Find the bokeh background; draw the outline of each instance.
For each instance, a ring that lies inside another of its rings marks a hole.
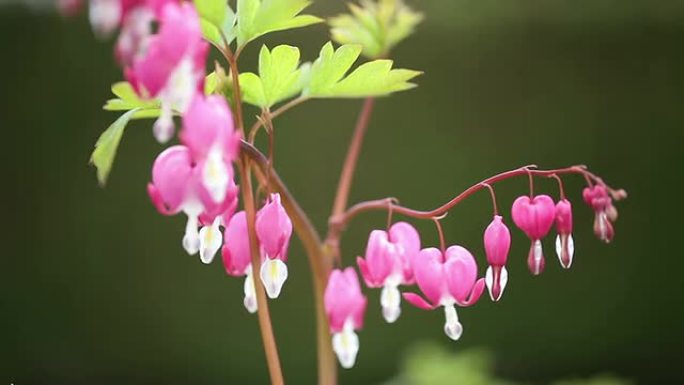
[[[351,201],[395,195],[412,208],[432,208],[473,183],[496,172],[531,163],[552,167],[585,162],[613,184],[629,190],[630,199],[620,204],[614,244],[607,246],[592,237],[592,212],[580,202],[581,178],[569,177],[565,184],[575,204],[576,261],[570,271],[561,271],[547,239],[547,271],[537,279],[527,274],[525,258],[529,242],[516,230],[509,264],[510,282],[502,302],[493,305],[486,297],[476,306],[459,312],[466,330],[460,342],[452,343],[442,333],[443,313],[418,311],[406,305],[398,324],[385,325],[378,307],[378,291],[367,291],[370,303],[356,368],[341,373],[341,384],[378,384],[390,381],[405,369],[406,355],[420,358],[423,344],[457,358],[475,348],[490,353],[492,369],[498,377],[530,384],[547,384],[559,379],[610,373],[643,384],[681,384],[682,317],[682,128],[684,124],[684,3],[680,1],[546,0],[434,0],[411,3],[428,17],[414,36],[393,52],[398,66],[424,70],[417,89],[379,100],[360,160]],[[84,15],[64,21],[45,4],[4,3],[0,10],[3,232],[0,289],[0,383],[31,384],[264,384],[268,382],[256,319],[242,308],[242,280],[225,276],[220,262],[206,267],[179,247],[184,218],[158,216],[144,192],[154,157],[163,148],[151,138],[151,121],[133,122],[127,130],[107,188],[100,189],[87,159],[96,138],[117,115],[100,110],[112,83],[122,78],[112,58],[112,43],[95,40]],[[319,228],[325,226],[338,174],[361,101],[317,101],[306,104],[277,119],[277,169]],[[300,243],[294,241],[290,255],[290,278],[280,299],[270,303],[286,379],[291,385],[315,383],[314,319],[310,275]],[[491,216],[488,194],[479,194],[455,209],[444,222],[448,241],[469,247],[484,265],[481,235]],[[312,60],[329,35],[323,25],[295,32],[275,34],[259,42],[300,44],[305,59]],[[385,225],[382,213],[357,218],[343,240],[344,262],[350,264],[363,250],[369,229]],[[507,215],[514,196],[526,192],[525,178],[498,185],[499,203]],[[320,0],[310,8],[313,14],[330,16],[344,10],[344,2]],[[417,223],[426,245],[435,245],[437,238],[431,223]],[[538,180],[537,190],[557,195],[555,181]],[[245,52],[245,69],[254,63],[259,44],[254,44]]]

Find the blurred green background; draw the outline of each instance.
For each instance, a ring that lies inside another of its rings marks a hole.
[[[351,201],[390,196],[399,197],[405,205],[428,210],[470,185],[498,171],[532,163],[552,167],[585,162],[614,185],[626,188],[631,198],[620,204],[614,244],[607,246],[593,238],[591,211],[580,202],[581,178],[569,177],[565,183],[575,204],[576,260],[571,271],[561,271],[547,239],[547,270],[539,279],[528,275],[525,259],[529,242],[516,230],[509,264],[510,282],[502,302],[493,305],[486,297],[476,306],[459,312],[466,331],[458,343],[450,342],[442,333],[443,314],[405,307],[398,324],[386,325],[379,314],[378,291],[367,291],[370,303],[356,368],[341,373],[341,384],[378,384],[393,380],[416,341],[430,341],[456,358],[475,347],[491,352],[493,369],[500,378],[543,385],[559,379],[610,373],[644,384],[681,384],[683,254],[681,247],[682,127],[684,123],[684,1],[543,0],[436,0],[410,3],[428,17],[416,34],[393,53],[398,66],[424,70],[417,89],[379,100],[361,157]],[[112,83],[122,78],[112,56],[112,42],[101,43],[94,38],[84,15],[67,21],[48,11],[14,4],[0,8],[2,155],[4,219],[0,288],[0,383],[99,384],[266,384],[267,378],[256,318],[242,308],[242,280],[225,276],[220,262],[206,267],[179,247],[184,218],[158,216],[145,192],[153,159],[162,148],[152,138],[150,121],[134,122],[126,132],[107,189],[99,188],[87,158],[98,135],[117,115],[100,110]],[[361,101],[317,101],[304,104],[276,121],[277,169],[319,228],[325,226],[340,167]],[[286,381],[291,384],[313,384],[316,376],[313,305],[309,272],[300,243],[292,242],[290,276],[281,298],[270,303]],[[470,247],[484,267],[481,233],[491,218],[489,196],[483,192],[455,209],[444,222],[448,241]],[[356,219],[343,241],[345,263],[362,253],[369,230],[384,225],[384,214],[371,214]],[[301,43],[304,58],[311,60],[328,37],[326,28],[320,26],[270,36],[266,43]],[[525,178],[498,186],[499,203],[507,211],[516,195],[526,192]],[[311,13],[329,16],[344,10],[343,2],[318,0]],[[437,237],[430,223],[417,223],[426,245],[434,245]],[[538,180],[537,189],[556,195],[555,181]],[[259,44],[254,44],[245,52],[246,67],[253,63]]]

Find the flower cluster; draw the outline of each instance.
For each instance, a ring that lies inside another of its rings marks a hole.
[[[486,287],[493,302],[500,301],[508,281],[507,261],[511,243],[511,234],[494,202],[495,212],[493,219],[484,232],[484,249],[488,265],[484,277],[478,279],[478,267],[474,255],[461,245],[444,246],[441,226],[437,225],[442,243],[441,248],[430,247],[422,248],[419,234],[413,226],[405,222],[397,222],[386,230],[374,230],[370,233],[364,258],[359,257],[356,262],[368,288],[383,288],[380,297],[381,313],[388,323],[395,322],[400,314],[400,298],[399,285],[417,285],[424,296],[411,292],[403,292],[403,299],[420,309],[431,310],[442,307],[445,313],[444,333],[453,340],[459,340],[463,331],[456,308],[472,306],[479,300]],[[554,225],[557,231],[556,250],[561,266],[566,269],[571,267],[574,254],[572,204],[565,197],[561,187],[561,198],[557,203],[548,195],[528,195],[518,197],[512,205],[511,214],[514,223],[532,241],[526,262],[532,275],[540,275],[545,266],[542,242]],[[333,335],[333,347],[343,368],[351,367],[355,361],[360,342],[354,331],[362,327],[366,300],[361,291],[357,274],[349,267],[344,270],[334,270],[330,276],[325,294],[325,306]],[[612,222],[617,215],[610,194],[605,186],[597,184],[584,190],[584,199],[596,211],[595,230],[598,238],[609,242],[613,235]]]

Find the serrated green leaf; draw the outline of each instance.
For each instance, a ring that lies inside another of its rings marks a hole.
[[[242,93],[242,98],[244,102],[254,105],[263,107],[267,105],[267,100],[264,91],[263,85],[258,75],[248,72],[246,72],[239,75],[240,88]]]
[[[362,47],[355,45],[344,45],[334,51],[331,43],[327,43],[323,48],[318,59],[313,63],[307,83],[304,89],[304,95],[317,98],[328,98],[332,97],[345,98],[350,98],[376,96],[381,96],[415,87],[409,80],[421,74],[421,72],[403,69],[392,69],[392,60],[377,60],[363,64],[346,76],[345,75],[359,56]]]
[[[211,22],[204,18],[200,18],[200,24],[202,35],[206,40],[216,46],[221,46],[222,44],[220,32],[218,28]]]
[[[195,7],[200,17],[209,22],[218,28],[222,28],[226,15],[226,10],[228,7],[227,0],[194,0]]]
[[[244,100],[249,103],[261,107],[270,107],[299,93],[302,88],[302,70],[298,69],[300,53],[298,48],[286,45],[280,45],[270,51],[265,45],[261,48],[259,58],[259,75],[251,73],[244,73],[239,76]]]
[[[422,15],[414,11],[404,4],[403,0],[361,0],[360,5],[349,4],[350,13],[337,16],[330,19],[331,33],[333,40],[340,44],[361,44],[363,48],[363,54],[370,58],[380,58],[386,56],[390,50],[414,31],[415,27],[422,19]]]
[[[91,156],[90,161],[97,169],[97,178],[101,186],[105,185],[113,163],[120,142],[125,128],[128,123],[131,119],[138,111],[137,107],[123,114],[102,133],[95,144],[95,148]]]
[[[130,110],[136,108],[149,109],[158,108],[160,103],[156,100],[142,100],[136,93],[132,86],[127,82],[118,82],[113,84],[111,88],[113,94],[119,98],[108,100],[103,108],[106,110],[113,111]]]
[[[298,28],[322,22],[323,20],[317,17],[310,15],[298,15],[310,4],[310,0],[238,0],[237,5],[237,38],[238,46],[243,46],[250,41],[267,33],[284,30]]]
[[[305,94],[313,96],[323,95],[329,93],[330,89],[340,80],[351,67],[358,58],[362,49],[361,45],[344,45],[334,50],[332,43],[328,42],[323,47],[320,52],[319,57],[312,65],[308,83],[305,89]]]

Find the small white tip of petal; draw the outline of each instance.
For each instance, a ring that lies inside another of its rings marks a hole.
[[[246,309],[249,313],[254,314],[258,309],[254,284],[253,277],[252,273],[250,268],[245,278],[244,287],[244,298],[243,303]]]
[[[563,238],[560,234],[556,238],[556,243],[555,243],[557,255],[562,267],[566,269],[570,268],[573,262],[574,252],[574,241],[571,234],[569,234],[564,242]]]
[[[534,243],[534,259],[537,264],[539,264],[543,258],[543,249],[542,245],[541,240],[536,240]]]
[[[218,217],[211,226],[204,226],[199,233],[199,248],[200,258],[203,263],[208,264],[212,262],[223,241],[223,237],[219,228],[219,221]]]
[[[401,313],[400,303],[401,301],[401,294],[397,287],[398,286],[384,286],[381,292],[380,303],[381,301],[382,313],[384,318],[388,323],[392,323],[397,320]]]
[[[454,305],[449,305],[444,307],[446,320],[444,327],[445,334],[450,338],[455,341],[459,340],[463,332],[463,328],[461,323],[459,322],[457,314]]]
[[[184,236],[182,242],[183,247],[189,255],[195,255],[199,250],[200,245],[200,241],[199,234],[197,228],[197,217],[189,216],[188,219]]]
[[[160,143],[165,143],[169,141],[173,136],[175,128],[173,120],[173,114],[169,109],[162,108],[161,114],[155,122],[153,126],[153,133],[156,140]]]
[[[261,267],[260,276],[267,294],[269,298],[274,299],[279,296],[284,283],[288,277],[288,272],[287,265],[279,259],[266,259]]]
[[[333,350],[334,350],[342,367],[346,369],[352,368],[355,363],[359,348],[359,339],[352,327],[346,327],[340,332],[334,333],[332,339]]]
[[[495,281],[494,269],[491,265],[486,269],[485,279],[485,283],[488,289],[490,297],[494,302],[499,301],[502,296],[508,280],[508,274],[507,270],[505,266],[501,266],[499,271],[498,282]]]

